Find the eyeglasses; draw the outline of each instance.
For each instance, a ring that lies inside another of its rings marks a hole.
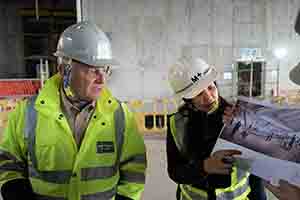
[[[102,67],[96,67],[98,68],[92,67],[88,67],[86,71],[88,72],[86,73],[97,74],[101,74],[105,75],[104,74],[106,75],[110,73],[111,71],[110,66],[106,66]]]
[[[98,67],[90,66],[88,65],[75,60],[72,61],[77,64],[73,65],[72,66],[72,67],[87,74],[88,75],[97,75],[101,74],[102,75],[108,75],[108,77],[111,73],[111,67],[109,66],[104,66]]]
[[[99,75],[106,76],[110,76],[111,74],[111,70],[110,66],[105,66],[103,67],[79,67],[78,69],[86,74],[86,75],[91,76],[95,76]]]

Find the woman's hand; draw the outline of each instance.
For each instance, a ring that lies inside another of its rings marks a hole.
[[[227,175],[231,174],[234,161],[234,155],[241,155],[241,152],[237,150],[221,150],[214,152],[210,157],[205,160],[204,159],[204,164],[203,168],[206,173],[209,174],[220,174]]]

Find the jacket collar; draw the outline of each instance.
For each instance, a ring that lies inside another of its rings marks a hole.
[[[62,78],[60,74],[56,74],[46,81],[44,87],[40,92],[35,103],[35,107],[37,110],[50,116],[51,116],[55,114],[56,116],[57,112],[61,113],[61,107],[60,90],[60,86],[62,79]],[[100,98],[96,101],[96,106],[95,113],[99,113],[112,112],[116,109],[118,104],[116,100],[112,95],[108,88],[105,87],[101,92]]]

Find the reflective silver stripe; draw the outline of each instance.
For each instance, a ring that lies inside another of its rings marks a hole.
[[[1,165],[0,166],[0,172],[11,171],[16,171],[21,173],[25,173],[26,169],[25,171],[25,166],[23,162],[7,162],[9,163],[5,163]]]
[[[136,183],[141,183],[141,184],[145,183],[145,175],[144,173],[132,172],[126,171],[122,171],[120,177],[121,180],[124,181]]]
[[[70,178],[72,174],[72,171],[68,170],[63,171],[41,171],[37,170],[38,168],[37,163],[37,159],[35,153],[35,142],[36,136],[35,131],[37,120],[37,113],[34,107],[35,99],[36,101],[37,96],[35,96],[30,99],[29,98],[26,114],[25,136],[25,137],[28,141],[28,152],[32,163],[33,164],[28,166],[29,176],[35,178],[40,179],[44,181],[59,184],[63,184],[68,183]]]
[[[181,185],[184,186],[180,189],[183,189],[181,196],[182,196],[182,199],[187,200],[185,199],[189,200],[188,199],[185,195],[187,194],[190,198],[194,200],[207,200],[207,198],[206,197],[201,195],[198,193],[192,192],[189,188],[188,189],[186,185]],[[184,194],[185,192],[186,194]]]
[[[32,96],[28,101],[27,109],[26,112],[26,116],[25,135],[25,139],[29,140],[28,141],[28,152],[32,163],[35,168],[37,169],[37,163],[35,153],[35,131],[37,118],[37,114],[35,109],[34,106],[37,96]]]
[[[35,194],[36,200],[67,200],[67,198],[61,197],[56,197],[43,195],[39,194]]]
[[[98,167],[82,168],[81,171],[81,180],[87,181],[90,180],[100,179],[107,178],[111,177],[115,175],[119,169],[122,149],[124,139],[125,123],[125,117],[121,102],[118,101],[119,105],[118,109],[116,110],[114,114],[115,128],[115,135],[117,147],[117,151],[116,149],[117,154],[115,166],[105,167]]]
[[[133,163],[142,164],[146,164],[147,160],[146,162],[146,154],[139,154],[141,155],[137,155],[133,156],[126,160],[121,162],[121,165],[126,165],[128,163]]]
[[[113,176],[116,175],[117,171],[116,167],[114,166],[110,166],[112,167],[100,167],[82,168],[81,171],[81,179],[82,181],[86,181],[90,180],[99,179],[108,178]]]
[[[115,128],[115,133],[117,148],[117,149],[116,168],[119,169],[121,157],[123,144],[124,140],[125,124],[125,114],[120,101],[116,101],[119,103],[119,107],[118,108],[115,112],[114,114]]]
[[[146,159],[146,154],[139,154],[141,155],[136,155],[132,157],[131,156],[130,162],[139,163],[139,164],[143,164],[147,162]]]
[[[219,200],[230,199],[230,200],[242,195],[242,194],[246,192],[249,186],[249,179],[247,179],[247,182],[240,187],[239,187],[233,191],[221,193],[221,194],[217,196],[216,200]]]
[[[216,200],[231,200],[242,195],[246,192],[249,187],[249,178],[247,178],[247,180],[244,184],[233,191],[225,192],[224,192],[220,194],[216,197]],[[189,198],[185,197],[184,191],[191,199],[196,200],[207,200],[207,198],[198,193],[193,192],[185,185],[183,185],[182,189],[184,190],[181,195],[182,199],[182,200],[186,200]]]
[[[43,181],[60,184],[68,183],[72,175],[72,170],[60,171],[41,171],[37,170],[38,168],[37,163],[37,159],[35,153],[35,140],[36,138],[35,131],[37,120],[37,114],[34,105],[37,96],[35,96],[30,99],[29,98],[26,114],[25,137],[28,141],[28,150],[29,154],[32,164],[29,168],[29,176],[35,178],[42,179]],[[123,109],[119,101],[119,106],[114,115],[116,135],[117,151],[117,157],[115,166],[107,168],[106,167],[86,168],[82,169],[83,173],[80,180],[90,180],[100,178],[105,178],[113,176],[117,171],[119,169],[121,154],[122,147],[124,139],[124,135],[123,134],[125,130],[125,117]]]
[[[117,158],[118,156],[117,162],[117,166],[119,170],[120,165],[126,165],[127,163],[131,163],[146,164],[146,154],[140,154],[132,156],[128,159],[124,161],[120,162],[121,156],[121,152],[123,144],[125,128],[125,115],[120,101],[119,104],[119,108],[115,111],[115,116],[116,138],[118,146],[117,147],[119,151],[118,150]],[[145,175],[144,173],[130,172],[126,171],[121,171],[120,178],[120,180],[125,181],[137,183],[145,183]]]
[[[82,195],[81,196],[81,200],[109,200],[113,198],[116,194],[116,188],[114,188],[112,189],[107,191],[95,193],[94,194]]]
[[[68,183],[72,175],[72,172],[68,170],[63,171],[37,171],[33,166],[29,165],[28,167],[29,173],[29,177],[40,179],[44,181],[51,182],[49,183],[63,184]]]
[[[116,173],[119,169],[121,155],[124,138],[125,126],[125,115],[122,107],[121,102],[118,101],[119,105],[118,109],[116,110],[114,114],[115,126],[115,133],[117,148],[117,154],[116,163],[114,167],[109,167],[107,168],[103,167],[87,168],[83,168],[81,172],[82,172],[81,177],[82,180],[89,180],[94,179],[105,178],[109,177],[109,173],[111,176],[116,174]],[[108,200],[113,198],[116,194],[116,188],[107,191],[95,193],[94,194],[84,195],[81,196],[81,200]],[[96,178],[92,178],[93,174],[99,177]]]

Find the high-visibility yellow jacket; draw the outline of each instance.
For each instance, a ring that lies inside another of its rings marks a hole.
[[[233,171],[231,174],[231,185],[226,188],[216,188],[215,190],[216,200],[248,200],[247,196],[251,190],[249,186],[249,172],[236,168],[238,167],[233,167]],[[185,140],[184,138],[186,134],[187,129],[188,117],[181,113],[178,112],[170,117],[170,130],[173,137],[175,143],[179,151],[184,155],[185,155],[184,151],[185,147]],[[181,200],[208,200],[208,193],[205,191],[187,184],[179,184],[181,191]],[[199,169],[200,171],[200,166]]]
[[[29,178],[34,192],[38,199],[57,200],[99,200],[114,199],[117,193],[135,200],[139,199],[144,189],[146,164],[146,156],[144,143],[142,137],[138,132],[133,114],[128,109],[125,104],[120,104],[106,88],[102,91],[101,96],[96,103],[96,107],[87,127],[81,146],[78,148],[67,120],[61,110],[59,88],[62,80],[58,74],[47,81],[37,98],[19,103],[16,108],[11,114],[0,145],[0,180],[1,186],[8,181],[21,178]]]

